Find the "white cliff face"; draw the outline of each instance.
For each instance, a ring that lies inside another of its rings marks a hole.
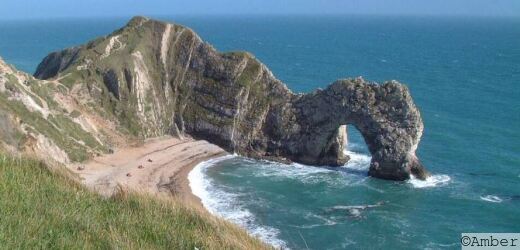
[[[341,125],[338,130],[338,138],[340,138],[340,145],[348,145],[348,138],[347,129],[347,125]]]
[[[169,44],[171,35],[172,25],[170,24],[166,24],[166,27],[164,32],[162,36],[161,43],[161,60],[164,68],[167,73],[167,56],[169,48]]]
[[[138,114],[146,123],[147,117],[145,113],[145,102],[146,94],[148,90],[150,85],[149,86],[150,81],[148,75],[147,69],[145,64],[141,53],[138,51],[132,54],[134,61],[134,74],[135,72],[134,80],[132,86],[132,90],[135,95],[137,99],[137,110]]]

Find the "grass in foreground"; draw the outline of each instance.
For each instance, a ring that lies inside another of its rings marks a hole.
[[[268,249],[260,241],[248,236],[246,232],[199,209],[187,207],[178,201],[163,200],[136,194],[122,194],[112,198],[104,198],[88,190],[61,174],[49,171],[41,162],[24,158],[16,158],[0,155],[0,248],[15,249],[115,249]]]

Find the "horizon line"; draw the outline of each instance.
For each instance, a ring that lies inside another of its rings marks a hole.
[[[395,18],[399,17],[430,18],[479,18],[502,19],[520,19],[520,15],[493,15],[471,14],[423,14],[401,13],[397,14],[389,13],[321,13],[318,14],[314,13],[240,13],[213,13],[209,14],[199,13],[174,13],[170,14],[139,14],[117,15],[96,15],[74,16],[69,16],[65,15],[61,16],[52,16],[46,17],[42,16],[32,17],[0,17],[0,21],[34,21],[57,20],[61,20],[65,19],[69,20],[100,19],[121,19],[125,18],[130,19],[136,16],[142,16],[155,19],[177,17],[191,17],[202,18],[206,17],[210,18],[219,17],[230,17],[228,18],[238,17],[242,18],[247,17],[390,17]]]

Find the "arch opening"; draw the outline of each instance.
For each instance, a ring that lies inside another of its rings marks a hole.
[[[349,124],[340,126],[340,130],[345,129],[346,138],[344,142],[343,154],[347,156],[349,160],[345,165],[348,169],[365,174],[367,174],[369,169],[372,156],[365,141],[365,139],[360,131],[353,124]]]

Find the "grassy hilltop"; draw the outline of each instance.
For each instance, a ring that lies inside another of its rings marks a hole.
[[[158,249],[268,249],[265,245],[258,240],[248,236],[246,232],[233,225],[215,217],[200,209],[194,208],[175,200],[158,199],[145,195],[122,193],[111,198],[104,198],[86,189],[61,173],[52,172],[39,161],[23,158],[17,158],[0,155],[0,248],[15,249]]]

